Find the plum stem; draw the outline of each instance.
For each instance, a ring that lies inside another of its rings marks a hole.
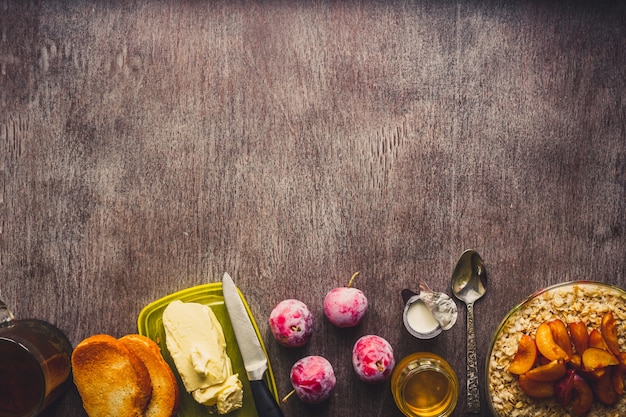
[[[287,395],[285,395],[281,401],[282,403],[286,403],[290,396],[291,397],[295,392],[295,390],[290,391]]]
[[[348,283],[347,288],[350,288],[357,275],[359,275],[360,272],[358,271],[353,274]]]
[[[281,401],[283,404],[286,403],[289,398],[290,397],[297,391],[293,389],[288,393],[290,394],[285,395]]]

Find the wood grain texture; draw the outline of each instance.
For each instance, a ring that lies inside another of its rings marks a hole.
[[[402,327],[400,290],[425,279],[432,288],[449,293],[449,280],[456,261],[465,248],[475,248],[485,259],[489,279],[487,296],[475,305],[479,364],[484,363],[491,335],[506,312],[527,295],[547,285],[575,279],[594,279],[626,287],[626,57],[626,9],[619,3],[574,2],[561,6],[532,1],[407,1],[215,2],[117,1],[111,3],[78,1],[4,1],[0,6],[0,297],[21,317],[39,317],[59,324],[74,344],[94,333],[124,334],[136,331],[136,317],[144,305],[169,293],[219,278],[227,270],[244,292],[263,332],[281,396],[289,392],[289,367],[303,355],[321,354],[333,362],[339,383],[332,399],[320,407],[309,407],[292,398],[285,406],[285,416],[400,416],[387,386],[364,386],[350,368],[351,345],[363,334],[380,334],[392,343],[398,359],[416,350],[432,350],[450,361],[463,383],[455,416],[465,415],[465,311],[461,304],[457,326],[430,342],[415,341]],[[274,344],[266,322],[272,307],[284,298],[299,298],[310,306],[316,318],[316,332],[309,346],[291,351]],[[357,284],[370,298],[370,310],[361,326],[348,330],[336,330],[323,318],[322,299],[329,288],[344,284],[356,270],[361,271]],[[51,416],[85,415],[74,389],[47,414]]]

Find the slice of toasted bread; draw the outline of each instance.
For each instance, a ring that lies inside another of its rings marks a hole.
[[[73,379],[83,402],[83,406],[89,417],[142,417],[151,397],[152,386],[148,370],[141,360],[122,343],[110,335],[99,334],[91,336],[79,343],[73,351],[72,358]]]
[[[179,388],[175,377],[170,367],[162,357],[159,346],[150,338],[137,334],[129,334],[119,339],[127,348],[143,361],[150,375],[152,386],[152,397],[144,414],[145,417],[171,417],[176,414],[179,403]]]

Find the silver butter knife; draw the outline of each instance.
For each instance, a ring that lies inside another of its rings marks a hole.
[[[222,281],[223,293],[226,306],[243,360],[247,375],[251,388],[255,404],[259,417],[283,417],[282,411],[269,390],[263,377],[268,368],[268,361],[249,316],[245,306],[230,275],[225,273]]]

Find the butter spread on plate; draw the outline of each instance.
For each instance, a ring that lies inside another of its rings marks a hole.
[[[237,374],[233,374],[231,361],[226,352],[226,344],[222,328],[217,318],[211,308],[205,305],[197,303],[188,303],[177,300],[170,303],[163,312],[162,318],[166,336],[166,346],[175,364],[187,392],[190,392],[196,401],[207,406],[216,406],[221,415],[242,407],[242,385]]]
[[[195,390],[192,394],[193,398],[198,402],[207,406],[217,406],[218,412],[219,414],[223,414],[241,407],[243,398],[242,385],[237,374],[233,374],[223,383]]]

